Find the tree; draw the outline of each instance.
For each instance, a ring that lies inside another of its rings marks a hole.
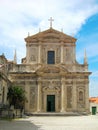
[[[18,108],[19,109],[23,109],[25,101],[26,101],[25,92],[21,87],[17,86],[10,86],[8,89],[7,98],[9,102],[10,107],[12,104],[16,110]]]

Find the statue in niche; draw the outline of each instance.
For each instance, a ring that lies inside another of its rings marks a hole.
[[[36,61],[36,48],[31,48],[30,50],[31,52],[30,61]]]
[[[79,93],[79,101],[83,101],[83,92],[81,90]]]
[[[36,61],[36,58],[34,54],[32,54],[30,58],[30,61]]]

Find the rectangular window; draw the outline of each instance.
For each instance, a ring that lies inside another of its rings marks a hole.
[[[48,51],[47,58],[47,63],[50,64],[55,64],[55,52],[53,51]]]

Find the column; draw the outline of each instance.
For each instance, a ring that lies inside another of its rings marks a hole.
[[[72,91],[73,89],[72,94],[72,108],[75,113],[77,110],[77,94],[76,85],[76,81],[77,80],[73,79],[73,86]]]
[[[38,96],[37,103],[37,112],[40,112],[41,110],[41,97],[42,99],[41,94],[41,82],[42,81],[38,80],[38,94],[37,98]]]
[[[39,45],[38,50],[38,62],[40,65],[41,61],[41,45]]]
[[[65,112],[65,78],[62,78],[61,83],[61,112]]]
[[[25,81],[25,87],[24,85],[25,89],[26,94],[25,92],[27,100],[29,102],[25,102],[25,111],[28,112],[30,111],[30,89],[29,82]]]
[[[63,43],[61,46],[61,63],[64,63],[64,52]]]
[[[86,112],[89,113],[90,111],[89,98],[89,83],[90,82],[86,81],[85,86],[85,104]]]

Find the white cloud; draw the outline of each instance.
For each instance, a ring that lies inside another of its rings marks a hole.
[[[81,47],[81,49],[78,50],[78,52],[77,52],[77,59],[80,60],[84,58],[84,50],[86,49],[87,57],[88,59],[91,59],[90,62],[95,62],[95,61],[98,61],[98,58],[97,59],[95,58],[94,60],[93,57],[95,57],[98,56],[98,42],[95,43],[90,43],[89,45],[88,44]],[[92,58],[92,59],[91,58]]]
[[[98,77],[98,70],[94,72],[93,72],[91,76],[92,77]]]
[[[4,2],[0,4],[0,8],[1,12],[0,14],[1,18],[0,20],[9,25],[15,28],[16,25],[16,28],[19,24],[20,26],[26,22],[32,19],[32,27],[33,25],[33,19],[40,20],[38,27],[44,20],[44,23],[47,23],[46,25],[44,24],[45,25],[41,24],[45,27],[48,27],[48,21],[46,20],[51,16],[53,16],[55,20],[54,23],[54,27],[59,28],[65,27],[63,28],[67,30],[66,31],[70,33],[71,30],[71,32],[73,31],[76,33],[80,28],[83,23],[85,23],[85,20],[97,11],[98,11],[98,7],[95,3],[91,3],[95,0],[83,1],[85,0],[74,0],[76,1],[70,0],[69,1],[65,0],[58,1],[56,0],[35,0],[37,1],[31,0],[19,0],[15,1],[9,0],[4,0]],[[29,17],[29,20],[28,19]]]
[[[40,27],[42,31],[48,28],[49,28],[49,23],[48,19],[52,16],[54,18],[53,27],[54,28],[60,30],[61,30],[62,27],[65,33],[72,34],[76,35],[81,28],[83,24],[85,24],[87,19],[98,12],[98,3],[96,3],[96,0],[0,0],[0,48],[5,47],[8,54],[9,55],[10,50],[12,49],[11,55],[14,55],[14,50],[17,49],[17,54],[18,62],[20,62],[21,58],[23,58],[26,54],[24,36],[25,38],[30,31],[30,35],[38,32],[38,31]],[[86,48],[88,58],[91,58],[95,56],[98,56],[97,52],[98,44],[94,43],[95,44],[90,43],[89,46],[87,44],[83,45],[84,46],[80,48],[78,53],[77,54],[78,59],[83,59],[84,55],[84,48]],[[92,74],[90,82],[90,95],[94,95],[95,93],[97,96],[97,88],[98,84],[96,79],[98,75],[98,74],[97,70],[96,72]],[[8,56],[6,57],[12,58],[14,56]],[[88,39],[90,38],[85,37]]]
[[[23,54],[21,54],[26,52],[24,51],[20,52],[21,48],[25,49],[24,44],[25,44],[23,40],[26,36],[29,31],[31,35],[32,34],[38,31],[39,27],[43,30],[47,29],[49,26],[49,22],[48,20],[51,15],[54,19],[53,26],[55,29],[61,30],[62,27],[64,31],[64,32],[70,34],[75,34],[80,30],[81,26],[85,23],[88,18],[97,12],[98,12],[98,6],[95,2],[95,0],[74,0],[76,1],[70,0],[19,0],[15,1],[11,0],[0,0],[0,33],[2,34],[2,38],[4,37],[5,46],[9,46],[10,43],[10,47],[14,48],[16,47],[19,52],[19,57],[20,59]],[[5,42],[9,41],[8,42],[8,43]],[[1,42],[0,45],[2,44]]]
[[[97,80],[98,76],[97,78],[93,77],[94,78],[90,78],[90,83],[89,88],[90,96],[92,97],[96,96],[95,97],[97,96],[98,98],[98,78]]]

